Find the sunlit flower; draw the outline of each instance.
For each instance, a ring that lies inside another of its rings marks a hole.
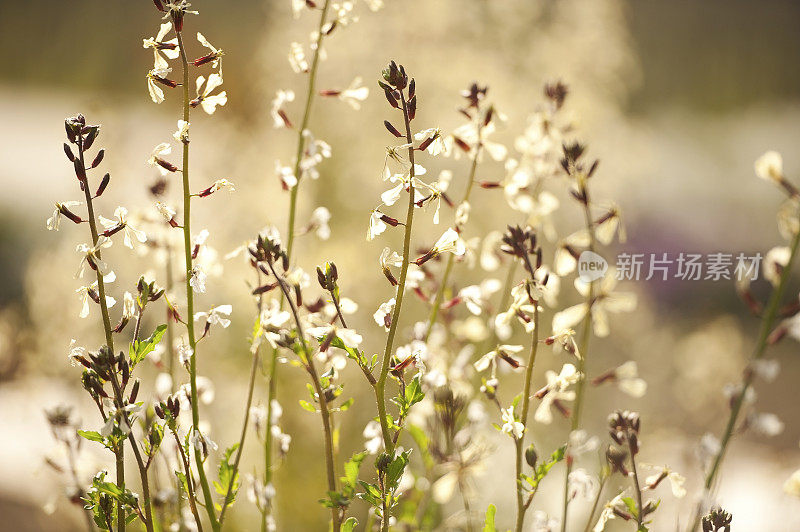
[[[480,285],[472,285],[464,287],[459,291],[458,296],[465,304],[470,312],[475,315],[481,315],[484,308],[493,294],[499,291],[502,285],[498,279],[489,278],[482,281]]]
[[[214,95],[211,94],[215,89],[222,85],[223,81],[222,76],[217,73],[209,74],[207,81],[204,76],[199,76],[196,80],[196,89],[197,95],[195,99],[190,102],[192,107],[197,107],[199,104],[205,112],[210,115],[214,113],[217,106],[224,106],[227,102],[227,96],[226,91],[222,91]]]
[[[766,413],[752,412],[747,417],[747,426],[756,433],[766,437],[773,437],[782,433],[785,427],[785,425],[778,416],[772,413]]]
[[[192,268],[190,280],[190,285],[195,292],[200,293],[205,293],[206,289],[206,284],[207,274],[200,266],[196,265]]]
[[[89,314],[89,300],[91,299],[99,304],[98,282],[96,281],[88,286],[82,286],[75,291],[79,295],[79,299],[81,303],[81,310],[79,314],[79,318],[86,318]],[[112,308],[116,302],[115,298],[106,295],[106,304],[107,308]]]
[[[615,519],[618,512],[622,513],[627,511],[625,503],[623,499],[626,496],[627,490],[619,494],[610,501],[606,503],[594,528],[593,527],[593,532],[602,532],[605,528],[609,520]]]
[[[466,247],[465,243],[458,233],[453,229],[449,227],[442,235],[433,246],[430,251],[415,261],[416,265],[421,265],[434,257],[443,253],[450,252],[457,256],[465,255]]]
[[[545,375],[547,382],[546,386],[535,394],[541,401],[534,415],[536,421],[544,424],[548,424],[552,422],[552,417],[551,408],[555,401],[570,401],[575,399],[575,391],[566,391],[569,386],[577,382],[582,378],[582,374],[571,364],[564,364],[561,371],[557,374],[549,369]]]
[[[75,276],[77,278],[82,278],[86,265],[88,264],[98,271],[103,276],[107,276],[113,273],[106,262],[99,258],[100,250],[110,247],[113,243],[111,239],[101,235],[94,246],[86,244],[79,244],[75,250],[83,255],[78,270]]]
[[[568,474],[568,499],[572,500],[578,497],[588,500],[593,500],[599,486],[597,480],[584,469],[576,469]]]
[[[143,231],[138,230],[131,226],[127,219],[128,212],[126,208],[119,206],[114,212],[115,219],[109,219],[99,215],[98,219],[101,225],[106,228],[105,236],[109,236],[120,229],[124,235],[124,245],[130,249],[134,249],[133,240],[143,243],[147,241],[147,236]]]
[[[174,38],[168,41],[163,40],[172,28],[172,25],[169,21],[160,25],[159,32],[155,38],[143,39],[143,49],[152,48],[154,55],[154,69],[159,70],[168,68],[167,59],[173,60],[179,57],[178,40]]]
[[[397,252],[391,251],[389,247],[384,247],[379,258],[379,264],[385,277],[386,277],[393,286],[396,286],[398,283],[391,270],[391,267],[400,267],[403,262],[403,258]]]
[[[643,489],[648,490],[654,490],[665,478],[669,481],[673,495],[677,498],[682,498],[686,495],[687,491],[684,486],[686,480],[683,476],[667,467],[649,466],[656,469],[656,473],[650,476],[645,479]]]
[[[208,455],[210,450],[216,451],[219,446],[206,435],[199,431],[196,427],[191,434],[189,440],[190,444],[196,449],[202,452],[204,456]]]
[[[367,241],[371,241],[377,236],[381,234],[385,231],[388,226],[383,220],[382,217],[385,215],[376,209],[376,210],[371,211],[370,216],[369,224],[367,234]]]
[[[142,404],[130,404],[120,408],[114,409],[108,412],[108,417],[106,422],[100,430],[101,435],[107,437],[111,435],[115,426],[118,426],[121,432],[125,435],[131,432],[131,427],[127,421],[128,414],[134,413],[142,409]]]
[[[614,382],[621,391],[633,397],[639,398],[645,395],[647,388],[647,384],[643,379],[639,378],[637,365],[635,361],[629,361],[599,376],[591,381],[596,385],[606,382]]]
[[[221,57],[225,55],[223,51],[215,47],[198,31],[197,36],[198,42],[203,46],[209,49],[209,53],[191,62],[196,66],[200,66],[209,63],[211,63],[212,68],[219,68],[220,75],[222,71],[221,66]]]
[[[504,423],[501,428],[502,432],[512,435],[513,438],[517,439],[521,438],[525,429],[524,424],[516,420],[514,413],[514,407],[513,405],[506,409],[502,409],[502,419]]]
[[[280,308],[280,304],[277,299],[272,299],[262,310],[259,317],[259,321],[265,337],[273,348],[277,347],[277,342],[280,338],[279,330],[291,318],[291,314],[287,311]]]
[[[80,363],[78,360],[86,357],[88,353],[85,347],[77,345],[77,341],[75,339],[71,339],[68,349],[68,360],[70,361],[70,365],[74,367],[79,365]]]
[[[150,157],[147,161],[148,164],[157,168],[163,177],[169,172],[173,172],[177,171],[177,167],[165,160],[163,156],[171,154],[172,146],[167,143],[159,143],[153,150]]]
[[[345,102],[350,105],[353,109],[358,110],[361,108],[361,103],[369,96],[369,89],[362,85],[362,77],[356,77],[347,88],[337,93],[338,99]]]
[[[608,313],[630,312],[636,308],[636,295],[628,292],[612,292],[618,282],[613,272],[609,272],[596,286],[591,305],[591,315],[594,333],[597,337],[605,337],[609,335]],[[573,327],[582,321],[589,311],[589,304],[581,303],[556,313],[553,318],[552,327],[554,331],[561,331]],[[589,283],[576,279],[574,284],[579,293],[586,298],[589,293]]]
[[[147,72],[146,79],[150,96],[153,102],[159,104],[164,101],[164,92],[160,85],[166,86],[172,88],[176,88],[179,84],[176,82],[167,78],[172,69],[169,68],[155,68]]]
[[[226,304],[227,305],[214,306],[207,312],[197,312],[194,316],[194,321],[198,321],[203,318],[205,318],[208,325],[218,325],[223,328],[227,328],[231,322],[227,317],[232,313],[232,305]]]
[[[309,65],[304,50],[301,44],[297,42],[291,42],[288,58],[291,68],[296,73],[304,73],[309,71]]]
[[[78,216],[71,212],[69,208],[81,205],[82,203],[78,201],[69,201],[55,204],[55,209],[52,216],[47,220],[46,225],[48,230],[53,230],[58,231],[60,227],[61,217],[64,216],[68,217],[74,221],[78,221],[82,220]]]
[[[445,150],[444,136],[439,128],[429,128],[416,133],[413,138],[417,141],[421,143],[421,145],[425,145],[424,149],[432,156],[437,156]]]
[[[774,247],[767,252],[764,259],[763,274],[764,278],[768,280],[773,286],[777,286],[783,271],[789,261],[791,253],[789,247]]]
[[[331,146],[323,140],[316,139],[310,131],[307,129],[302,132],[304,140],[304,149],[300,164],[301,175],[315,179],[319,179],[319,173],[315,167],[321,163],[323,159],[331,157]]]
[[[365,449],[368,453],[373,455],[378,453],[378,451],[383,447],[382,429],[380,423],[374,420],[368,422],[363,431],[363,436],[365,439]]]
[[[384,327],[387,332],[391,321],[391,318],[396,302],[395,298],[391,298],[390,300],[381,304],[378,309],[373,315],[374,321],[380,326]]]
[[[274,99],[272,100],[271,115],[273,119],[273,126],[276,128],[291,128],[292,124],[283,107],[285,103],[294,101],[295,97],[295,93],[291,90],[278,90]]]
[[[329,222],[331,218],[331,212],[325,207],[317,207],[312,213],[309,225],[320,240],[327,240],[330,238],[331,232],[328,221]]]
[[[189,131],[190,123],[181,119],[177,121],[177,129],[175,133],[173,133],[173,138],[178,141],[186,143],[189,139]]]
[[[492,375],[494,375],[497,362],[497,358],[501,358],[509,363],[514,368],[519,367],[519,363],[510,355],[512,354],[521,352],[523,349],[523,345],[498,345],[495,349],[485,354],[473,364],[476,371],[481,372],[487,370],[491,365],[492,369]]]
[[[783,171],[783,163],[782,156],[777,151],[768,151],[756,160],[754,166],[756,175],[760,178],[768,181],[772,181],[779,184],[784,178]]]

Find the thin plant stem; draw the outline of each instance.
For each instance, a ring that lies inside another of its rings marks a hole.
[[[176,432],[172,431],[177,445],[184,470],[186,480],[188,495],[190,509],[194,517],[199,532],[202,532],[202,522],[197,509],[193,478],[190,464],[181,442]]]
[[[639,480],[636,463],[635,452],[636,450],[630,437],[629,436],[628,443],[631,460],[632,480],[636,496],[637,510],[637,514],[636,518],[637,522],[637,531],[642,529],[643,515],[642,492]]]
[[[191,285],[193,266],[191,232],[191,196],[189,174],[189,141],[184,139],[182,156],[183,215],[184,252],[185,264],[184,272],[186,277],[187,315],[186,323],[189,343],[192,353],[189,367],[192,415],[192,430],[198,430],[199,420],[199,405],[196,379],[197,343],[194,330],[194,310],[193,289]],[[206,509],[213,530],[219,530],[219,525],[215,514],[214,505],[204,467],[200,449],[195,449],[195,460]],[[190,116],[189,78],[188,61],[182,35],[173,17],[173,28],[177,36],[181,59],[183,78],[183,120],[188,123]]]
[[[446,288],[455,260],[455,254],[449,254],[441,282],[432,306],[425,337],[425,341],[427,341],[436,322],[443,299]],[[477,136],[478,140],[476,144],[469,171],[466,189],[461,203],[468,202],[473,187],[476,170],[482,146],[480,139],[483,121],[478,121],[477,132]]]
[[[608,475],[602,474],[596,496],[595,497],[589,514],[587,519],[587,523],[584,528],[584,532],[589,532],[592,524],[594,515],[601,499],[602,494],[608,478]]]
[[[382,360],[381,371],[377,382],[374,387],[377,403],[379,421],[381,425],[386,453],[392,454],[394,450],[394,445],[388,424],[386,410],[385,387],[389,372],[394,339],[398,325],[402,306],[409,263],[411,236],[413,222],[415,189],[414,183],[415,173],[415,162],[407,103],[401,90],[400,97],[404,121],[407,143],[410,145],[408,149],[410,166],[409,170],[408,205],[405,225],[403,251],[403,258],[400,275],[398,282],[395,307],[392,316]],[[386,517],[383,522],[388,526]]]
[[[792,239],[789,259],[782,271],[778,282],[771,294],[761,321],[759,336],[749,363],[762,358],[768,346],[768,338],[777,317],[780,303],[785,293],[788,280],[800,246],[800,231]],[[748,390],[752,384],[754,373],[746,370],[742,383],[741,390],[732,404],[731,411],[722,436],[719,449],[705,478],[704,485],[706,491],[710,491],[713,487],[737,423]],[[696,529],[699,524],[701,511],[699,506],[690,530]]]
[[[305,359],[305,366],[312,380],[312,383],[318,398],[323,426],[328,490],[335,493],[337,489],[336,475],[333,454],[333,436],[328,402],[314,363],[312,354],[307,344],[302,324],[296,306],[292,300],[289,290],[284,281],[278,274],[270,260],[266,262],[277,281],[290,308],[297,329],[297,333]],[[339,532],[341,526],[339,508],[331,508],[333,532]]]
[[[107,347],[113,355],[114,351],[113,332],[109,315],[105,292],[104,279],[99,269],[95,269],[102,318]],[[99,238],[92,197],[87,178],[82,181],[82,187],[84,192],[88,215],[88,219],[93,246],[97,245]],[[114,449],[115,459],[116,483],[121,489],[125,490],[124,451],[124,443]],[[122,501],[117,501],[117,531],[124,532],[126,525]],[[85,168],[84,141],[82,133],[77,138],[79,157],[81,167]],[[99,249],[95,255],[100,258]]]
[[[539,320],[538,301],[534,305],[534,329],[531,341],[531,345],[528,363],[526,367],[522,405],[521,421],[525,427],[525,432],[527,432],[528,424],[528,416],[530,403],[532,375],[539,342]],[[515,482],[517,505],[516,532],[521,532],[523,526],[525,515],[528,505],[523,501],[522,480],[522,466],[524,435],[524,431],[522,436],[516,442],[516,475]]]
[[[465,514],[465,524],[466,532],[473,532],[471,513],[471,507],[470,509],[469,499],[466,494],[465,485],[462,479],[459,477],[459,491],[460,491]]]
[[[329,6],[329,0],[325,0],[320,16],[314,53],[309,73],[309,78],[302,121],[298,130],[297,141],[293,174],[298,181],[290,192],[290,200],[288,220],[287,252],[287,258],[291,259],[294,246],[297,203],[300,180],[300,166],[305,146],[305,137],[303,133],[307,128],[310,120],[312,104],[314,98],[317,73],[324,34],[322,30],[325,24]],[[273,438],[270,431],[272,425],[273,411],[272,405],[277,395],[277,369],[278,349],[273,349],[270,357],[268,383],[267,417],[266,421],[267,429],[265,436],[264,450],[265,458],[265,480],[268,485],[272,479],[272,458]],[[262,513],[262,530],[266,530],[266,520],[272,508],[268,506]]]
[[[588,292],[586,296],[587,313],[584,319],[582,332],[578,347],[580,356],[577,363],[577,369],[581,376],[576,385],[576,394],[574,407],[571,416],[571,432],[577,430],[580,426],[585,390],[586,379],[585,374],[588,351],[592,328],[592,306],[594,299],[594,285],[592,281],[588,285]],[[589,251],[595,252],[596,240],[593,222],[591,216],[589,193],[586,184],[586,175],[580,175],[580,190],[584,199],[582,202],[585,225],[589,235]],[[567,460],[563,490],[563,502],[561,526],[561,532],[566,532],[569,502],[568,494],[569,486],[569,478],[573,465],[572,460]]]

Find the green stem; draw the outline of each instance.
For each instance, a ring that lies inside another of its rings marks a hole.
[[[526,511],[529,506],[523,501],[522,478],[523,470],[522,465],[524,436],[528,429],[528,416],[530,403],[532,374],[539,343],[539,322],[538,301],[534,305],[534,326],[528,363],[526,368],[522,404],[522,410],[521,421],[525,427],[524,433],[516,442],[516,477],[515,482],[517,501],[517,509],[516,532],[521,532],[523,525]]]
[[[415,189],[414,183],[415,173],[414,145],[408,147],[410,167],[409,172],[409,195],[404,235],[403,258],[400,275],[398,282],[395,306],[392,316],[382,360],[380,375],[374,388],[376,396],[379,420],[381,424],[385,448],[386,452],[391,455],[394,450],[394,445],[387,419],[386,410],[385,387],[390,367],[394,339],[398,325],[402,306],[409,263],[411,236],[413,222]],[[405,127],[407,144],[412,144],[412,137],[406,99],[401,90],[400,97]],[[384,515],[384,523],[388,519]]]
[[[291,259],[294,246],[296,215],[299,186],[301,179],[300,166],[305,146],[305,138],[303,134],[309,124],[313,99],[315,94],[316,79],[324,34],[322,30],[325,24],[330,0],[325,0],[320,16],[314,53],[310,70],[302,121],[297,133],[297,146],[293,174],[297,180],[297,184],[290,190],[290,202],[288,219],[287,258]],[[272,458],[273,438],[270,431],[273,413],[272,404],[277,395],[277,367],[278,350],[273,348],[269,367],[267,417],[267,428],[265,436],[265,478],[268,485],[272,479]],[[272,509],[268,507],[262,514],[262,530],[266,530],[266,520]]]
[[[331,422],[331,415],[326,396],[314,364],[313,355],[307,344],[301,320],[296,306],[293,301],[283,278],[279,276],[272,263],[268,261],[269,268],[276,279],[283,293],[285,299],[288,303],[296,325],[297,333],[305,359],[305,366],[311,378],[320,406],[320,412],[323,424],[326,465],[328,488],[330,492],[337,492],[337,486],[333,453],[333,436]],[[339,507],[331,507],[333,532],[339,532],[341,525]]]
[[[455,255],[450,254],[448,258],[445,270],[438,290],[433,303],[428,323],[425,339],[427,341],[436,322],[450,275],[455,260]],[[477,132],[477,136],[478,140],[476,144],[468,176],[467,187],[461,203],[462,204],[468,201],[472,190],[479,157],[482,148],[481,137],[481,133],[483,121],[478,121]]]
[[[189,140],[183,140],[182,162],[183,211],[184,217],[183,222],[185,274],[186,279],[187,311],[186,322],[189,344],[192,351],[189,370],[190,376],[191,403],[192,413],[192,431],[199,431],[199,405],[196,380],[197,370],[196,366],[197,356],[196,341],[194,329],[194,308],[193,289],[191,285],[193,266],[191,232],[191,196],[189,174]],[[195,460],[206,509],[213,530],[218,532],[219,526],[215,513],[214,504],[203,465],[204,460],[199,449],[195,449]],[[189,78],[188,61],[182,36],[173,18],[173,28],[177,36],[183,72],[183,120],[188,123],[190,116]]]
[[[641,486],[640,486],[636,463],[635,454],[636,450],[629,436],[628,441],[630,456],[632,474],[633,474],[632,480],[636,496],[637,508],[637,514],[636,518],[637,524],[637,531],[641,530],[643,521],[643,510]]]
[[[584,398],[586,379],[585,375],[588,350],[592,329],[592,305],[594,298],[594,284],[590,281],[586,298],[587,313],[584,319],[582,333],[578,348],[580,356],[577,365],[577,369],[580,374],[580,379],[576,384],[576,395],[575,402],[571,417],[571,432],[579,429]],[[585,225],[590,237],[589,251],[595,252],[596,240],[591,214],[589,194],[586,184],[586,176],[581,176],[580,186],[584,200],[582,203]],[[563,502],[561,526],[561,532],[566,532],[569,502],[568,496],[569,484],[569,478],[573,465],[572,460],[567,460],[563,491]]]
[[[776,320],[780,303],[783,298],[788,280],[800,245],[800,231],[793,238],[790,249],[790,257],[780,276],[779,281],[772,292],[761,321],[759,336],[750,360],[751,363],[762,358],[768,346],[768,338]],[[755,375],[752,371],[746,371],[742,383],[741,390],[733,403],[727,423],[720,442],[720,447],[706,476],[704,486],[708,492],[712,489],[736,426],[738,418],[744,403],[744,399]],[[689,530],[695,530],[699,525],[701,513],[699,506]]]
[[[589,532],[593,521],[593,517],[596,511],[604,489],[608,476],[602,473],[601,472],[600,484],[592,506],[589,514],[587,519],[587,523],[584,529],[584,532]]]

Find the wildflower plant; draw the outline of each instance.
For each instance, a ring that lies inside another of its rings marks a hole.
[[[289,67],[306,81],[304,98],[287,88],[278,90],[269,112],[275,129],[295,130],[294,156],[288,164],[276,160],[277,187],[288,193],[286,230],[268,224],[225,257],[244,256],[252,315],[247,324],[249,373],[240,429],[233,436],[215,433],[203,414],[215,395],[213,380],[213,339],[240,319],[230,303],[217,299],[215,277],[222,268],[207,231],[193,226],[192,205],[198,201],[222,201],[238,188],[227,176],[199,183],[190,172],[194,112],[216,115],[228,104],[223,75],[225,52],[192,26],[199,15],[186,0],[153,0],[161,19],[143,47],[154,64],[144,72],[148,97],[165,110],[178,106],[175,131],[161,132],[145,162],[159,177],[149,190],[155,204],[144,214],[123,205],[108,210],[101,200],[114,181],[100,170],[106,150],[96,148],[101,128],[80,115],[67,119],[65,151],[81,196],[57,203],[45,226],[52,231],[85,225],[90,230],[77,242],[78,317],[95,319],[104,340],[98,347],[72,340],[69,361],[82,368],[81,383],[99,414],[95,430],[82,430],[68,408],[51,409],[46,415],[57,444],[66,451],[66,466],[71,500],[84,506],[87,528],[122,531],[128,527],[220,530],[230,526],[234,503],[243,492],[254,505],[263,530],[283,529],[274,498],[281,488],[273,475],[293,440],[281,419],[302,414],[313,420],[320,460],[307,460],[307,472],[324,480],[324,492],[309,495],[333,530],[497,530],[496,519],[516,530],[602,530],[614,518],[649,531],[661,502],[653,493],[668,486],[676,499],[686,495],[684,476],[669,467],[649,465],[641,460],[646,422],[626,406],[608,417],[609,445],[590,433],[583,417],[588,395],[613,386],[635,400],[648,391],[634,355],[592,374],[596,340],[610,336],[612,315],[635,310],[635,294],[618,290],[614,271],[590,279],[581,272],[581,261],[626,238],[619,205],[595,199],[593,185],[600,167],[563,113],[569,91],[563,82],[546,83],[541,103],[511,147],[494,139],[508,121],[476,81],[461,93],[459,113],[467,120],[450,132],[416,120],[424,96],[403,64],[390,60],[376,84],[387,105],[383,127],[390,139],[373,176],[385,189],[365,213],[366,240],[383,242],[371,275],[338,267],[332,260],[310,267],[296,248],[301,235],[331,236],[331,210],[314,205],[306,223],[299,223],[300,183],[323,178],[333,148],[310,130],[316,97],[339,100],[357,111],[370,92],[358,76],[345,88],[316,88],[328,38],[358,20],[353,2],[293,0],[294,17],[318,16],[309,43],[289,46]],[[789,197],[778,211],[779,230],[790,242],[767,253],[764,276],[774,287],[769,301],[762,303],[744,282],[736,291],[762,321],[756,347],[739,384],[729,388],[730,419],[713,451],[704,482],[708,501],[719,481],[722,461],[734,433],[747,428],[763,433],[780,432],[782,421],[752,408],[753,385],[776,376],[777,364],[765,358],[766,349],[787,336],[800,338],[797,304],[781,306],[800,240],[798,189],[783,174],[781,157],[772,151],[756,162],[756,175],[777,185]],[[113,471],[96,471],[89,484],[78,476],[76,461],[85,439],[113,455]],[[356,277],[382,292],[366,329],[350,315],[359,307],[350,297],[349,281]],[[345,450],[340,435],[356,423],[346,414],[363,388],[375,403],[356,407],[369,417],[362,446]],[[302,372],[308,395],[286,408],[279,401],[280,361]],[[114,272],[119,247],[127,254],[152,254],[158,272],[121,280]],[[475,507],[482,475],[499,480],[511,511],[498,517],[498,506]],[[723,510],[698,504],[690,529],[728,530],[733,517]],[[508,205],[498,228],[482,235],[469,220],[494,199]],[[546,490],[560,495],[560,519],[547,514],[536,497]],[[258,440],[256,467],[242,475],[248,438]],[[581,502],[589,515],[584,524],[568,508]],[[507,471],[491,462],[499,453],[511,457]],[[135,462],[138,479],[126,478],[126,458]],[[152,384],[145,381],[150,366],[159,372]],[[383,2],[372,0],[365,3],[375,12]],[[786,491],[800,491],[791,478]],[[262,395],[258,376],[267,375]]]

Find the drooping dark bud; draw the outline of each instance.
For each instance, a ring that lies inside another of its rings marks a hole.
[[[86,181],[86,173],[85,169],[80,160],[76,158],[73,162],[75,173],[77,178],[81,181]]]
[[[166,10],[162,2],[162,0],[153,0],[155,7],[161,12],[166,12]]]
[[[384,120],[384,125],[389,132],[395,136],[399,138],[402,138],[403,136],[388,120]]]
[[[412,100],[415,96],[415,82],[414,78],[412,78],[409,83],[408,90],[408,97]]]
[[[73,154],[71,149],[67,143],[64,143],[63,145],[65,153],[70,162],[74,162],[75,158],[74,154]]]
[[[389,88],[390,89],[384,89],[384,93],[387,100],[392,107],[396,109],[400,107],[399,106],[398,102],[393,93],[394,91]]]
[[[101,181],[100,185],[99,185],[95,194],[95,197],[100,197],[103,193],[107,187],[110,181],[110,174],[106,173]]]
[[[140,379],[136,379],[132,387],[128,402],[132,404],[136,402],[136,399],[138,395],[140,383]]]
[[[104,157],[105,151],[104,149],[100,149],[96,155],[90,166],[92,169],[97,167],[102,161]]]
[[[417,101],[415,96],[409,100],[408,105],[408,116],[409,120],[413,120],[414,119],[416,115],[417,105]]]
[[[99,126],[90,126],[82,129],[86,134],[83,143],[83,149],[86,150],[90,149],[99,134]]]

